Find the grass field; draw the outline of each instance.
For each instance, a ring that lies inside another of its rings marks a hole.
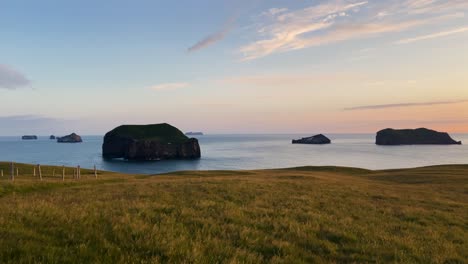
[[[468,166],[457,165],[382,171],[369,171],[360,169],[329,167],[307,167],[291,169],[252,171],[181,172],[155,176],[130,175],[102,172],[96,180],[91,171],[83,171],[81,180],[71,180],[72,169],[68,169],[66,181],[62,181],[61,176],[51,177],[53,168],[43,166],[43,181],[32,175],[32,165],[19,165],[19,175],[13,183],[9,178],[8,163],[0,163],[5,175],[0,180],[0,263],[322,263],[468,263]]]

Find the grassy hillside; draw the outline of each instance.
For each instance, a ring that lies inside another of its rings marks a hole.
[[[83,171],[81,180],[72,180],[70,168],[66,181],[51,177],[52,167],[44,168],[43,182],[32,176],[31,165],[20,165],[20,175],[13,183],[6,177],[0,179],[0,263],[129,263],[161,263],[343,263],[389,262],[404,263],[466,263],[468,257],[468,166],[444,166],[399,170],[375,171],[347,168],[325,167],[305,167],[293,169],[254,171],[222,171],[173,173],[159,176],[126,175],[102,172],[96,180],[90,171]],[[0,164],[0,169],[7,169],[6,164]]]

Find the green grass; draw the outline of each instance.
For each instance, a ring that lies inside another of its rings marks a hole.
[[[165,123],[161,124],[143,125],[123,125],[116,128],[106,134],[106,136],[118,135],[120,137],[126,137],[135,139],[140,140],[152,140],[162,142],[169,142],[173,143],[186,142],[189,138],[181,131],[175,127]]]
[[[51,177],[52,167],[43,167],[45,176],[42,181],[28,173],[33,166],[21,163],[19,176],[13,183],[8,177],[0,178],[0,263],[388,263],[467,263],[468,256],[468,166],[457,165],[395,170],[373,171],[350,168],[324,167],[305,167],[279,170],[184,172],[153,176],[131,175],[103,172],[95,179],[92,171],[82,171],[82,180],[71,180],[71,168],[66,180],[62,181],[61,176]],[[0,169],[8,169],[8,164],[0,163]]]

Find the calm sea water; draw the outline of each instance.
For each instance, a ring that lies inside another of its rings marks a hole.
[[[79,144],[59,144],[45,137],[40,137],[35,141],[24,141],[17,137],[0,137],[0,160],[26,163],[73,166],[80,165],[86,168],[90,168],[96,165],[99,169],[130,173],[153,174],[184,170],[220,170],[280,168],[311,165],[312,166],[326,165],[358,167],[372,169],[379,169],[400,168],[444,164],[468,164],[468,145],[438,146],[375,146],[374,141],[374,135],[368,134],[351,135],[341,134],[329,135],[334,143],[330,145],[291,145],[291,139],[309,135],[207,135],[198,137],[202,151],[202,158],[198,160],[178,161],[132,162],[119,160],[107,161],[102,159],[101,154],[102,136],[83,136],[84,142]],[[468,134],[453,134],[453,138],[468,144]]]

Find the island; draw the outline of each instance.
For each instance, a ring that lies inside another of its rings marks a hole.
[[[456,141],[450,137],[448,133],[444,132],[440,132],[432,130],[426,128],[410,129],[393,129],[390,128],[379,131],[376,136],[376,144],[379,145],[460,145],[463,143],[460,141]]]
[[[161,124],[141,125],[123,125],[116,128],[107,133],[104,138],[104,142],[102,148],[103,157],[107,159],[115,159],[122,158],[126,160],[133,160],[150,161],[170,159],[195,159],[201,157],[201,150],[197,139],[188,137],[177,128],[166,123]]]
[[[39,138],[35,135],[24,135],[23,137],[22,135],[22,140],[36,140]]]
[[[185,134],[185,135],[190,136],[202,136],[205,134],[201,132],[188,132],[186,133]]]
[[[57,137],[57,142],[60,143],[81,143],[82,141],[82,140],[81,136],[77,135],[76,133],[72,133],[72,134],[62,137]]]
[[[51,140],[55,140],[57,138],[53,135],[50,135],[49,139]]]
[[[327,137],[322,134],[319,134],[317,135],[296,140],[292,140],[292,144],[330,144],[331,142],[331,140]]]

